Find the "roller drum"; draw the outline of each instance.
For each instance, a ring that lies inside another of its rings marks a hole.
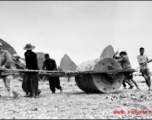
[[[100,93],[98,92],[107,93],[111,93],[116,91],[121,87],[123,80],[123,74],[121,73],[115,75],[115,78],[110,77],[108,74],[104,73],[100,73],[96,74],[85,74],[77,76],[75,76],[75,80],[78,87],[83,91],[91,93]],[[90,60],[92,61],[87,61],[81,64],[77,67],[76,71],[81,71],[79,72],[86,71],[97,71],[101,70],[109,72],[107,71],[110,70],[122,70],[122,69],[119,63],[115,60],[111,58],[98,58],[100,59]]]

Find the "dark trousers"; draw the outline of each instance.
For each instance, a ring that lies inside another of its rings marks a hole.
[[[23,77],[22,86],[23,91],[26,92],[25,83],[25,79],[26,77],[24,73]]]
[[[130,81],[131,80],[123,80],[123,84],[122,82],[124,88],[125,86],[126,88],[126,84],[127,82],[129,86],[130,84],[130,87],[133,86]]]
[[[38,79],[38,73],[26,73],[25,78],[24,85],[26,94],[28,94],[30,91],[31,95],[38,95],[38,81],[39,77]]]
[[[50,90],[53,92],[55,92],[55,88],[60,89],[61,89],[59,77],[54,77],[50,76],[48,77],[50,88]]]
[[[133,75],[130,73],[125,73],[124,76],[125,77],[123,81],[123,87],[126,87],[126,83],[128,83],[129,86],[130,84],[130,87],[134,85],[132,85],[130,80],[133,79]]]

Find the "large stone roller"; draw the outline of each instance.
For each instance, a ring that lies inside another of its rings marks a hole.
[[[114,78],[109,76],[108,74],[104,73],[100,73],[96,74],[84,74],[76,76],[75,75],[75,80],[78,87],[83,91],[91,93],[100,93],[98,92],[107,93],[111,93],[116,91],[121,87],[123,80],[123,74],[121,73],[116,74]],[[119,63],[115,60],[111,58],[101,58],[90,61],[87,61],[79,65],[76,70],[77,71],[83,72],[84,71],[97,71],[101,70],[105,71],[112,70],[122,70],[122,69]]]

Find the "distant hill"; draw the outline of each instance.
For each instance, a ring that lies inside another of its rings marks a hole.
[[[107,45],[109,46],[105,47],[100,57],[101,58],[113,58],[114,53],[115,55],[114,49],[111,45]]]
[[[77,67],[77,66],[66,53],[61,60],[60,65],[60,67],[63,68],[61,69],[66,71],[67,70],[71,71],[75,71]]]
[[[44,54],[43,52],[38,52],[36,53],[37,55],[38,65],[39,69],[42,69],[43,63],[44,59],[45,61]]]
[[[13,47],[5,41],[0,38],[0,43],[2,43],[2,47],[5,51],[6,50],[12,55],[17,53]]]

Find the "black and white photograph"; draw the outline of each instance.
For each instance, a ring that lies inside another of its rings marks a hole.
[[[152,31],[152,1],[0,1],[0,119],[152,119]]]

